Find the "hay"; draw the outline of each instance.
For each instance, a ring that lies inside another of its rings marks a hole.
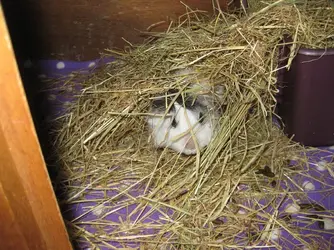
[[[279,226],[289,232],[304,245],[312,246],[300,236],[298,227],[293,227],[285,217],[278,217],[278,211],[287,197],[291,199],[306,199],[301,183],[295,183],[297,190],[284,189],[296,174],[304,172],[303,165],[307,163],[306,149],[287,138],[278,126],[273,123],[275,105],[278,46],[285,34],[292,35],[294,51],[300,46],[314,48],[334,46],[332,36],[334,28],[333,10],[319,8],[320,1],[309,1],[305,4],[289,4],[284,1],[268,1],[262,8],[242,16],[222,14],[210,19],[195,12],[189,12],[185,21],[162,34],[152,34],[155,38],[128,52],[117,52],[118,60],[99,69],[82,82],[83,89],[65,116],[54,121],[56,150],[60,157],[62,166],[59,189],[65,190],[65,197],[59,204],[66,205],[89,202],[86,195],[100,191],[99,195],[92,199],[98,204],[88,208],[82,216],[67,222],[72,238],[81,237],[93,246],[106,246],[112,249],[111,240],[123,243],[133,242],[142,243],[143,249],[168,248],[173,249],[213,249],[217,248],[232,249],[247,249],[257,245],[278,246],[274,241],[270,241],[270,232]],[[145,122],[151,98],[160,95],[172,88],[183,89],[181,78],[172,74],[175,70],[193,66],[201,77],[209,77],[212,85],[223,84],[226,89],[224,98],[227,108],[220,122],[221,128],[218,135],[204,151],[195,156],[180,155],[170,150],[156,150],[148,140],[149,136]],[[136,204],[140,204],[129,214],[127,219],[112,223],[105,220],[108,215],[117,214],[120,209]],[[79,221],[81,217],[98,210],[99,217],[87,224],[95,229],[95,233],[89,233]],[[144,223],[150,213],[160,212],[160,221]],[[290,159],[299,159],[293,167],[289,166]],[[136,220],[129,222],[135,216]]]

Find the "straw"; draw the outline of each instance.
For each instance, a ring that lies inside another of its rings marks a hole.
[[[299,234],[299,229],[278,216],[278,210],[283,201],[282,194],[297,203],[297,197],[307,199],[303,189],[291,190],[280,186],[304,171],[303,165],[307,163],[306,152],[313,150],[302,147],[285,136],[281,128],[273,123],[277,89],[276,78],[279,45],[285,35],[290,35],[293,39],[289,65],[299,47],[316,48],[333,48],[334,21],[333,10],[327,6],[325,1],[249,1],[250,8],[247,14],[228,14],[220,12],[217,16],[211,17],[188,9],[185,21],[170,26],[167,32],[154,35],[155,39],[149,39],[142,45],[133,47],[131,51],[123,52],[106,51],[119,59],[100,68],[82,82],[83,89],[68,110],[68,114],[54,121],[55,150],[60,157],[61,177],[57,187],[65,191],[63,205],[85,204],[88,195],[99,193],[95,206],[87,209],[85,214],[69,222],[72,238],[79,233],[96,247],[106,246],[112,249],[110,241],[117,241],[125,246],[130,242],[142,243],[143,250],[166,247],[178,249],[251,249],[250,245],[265,249],[263,241],[270,239],[270,234],[278,225],[291,233],[294,238],[308,246]],[[223,100],[227,107],[220,121],[220,130],[212,142],[196,156],[181,155],[169,149],[155,149],[150,141],[145,119],[149,112],[150,99],[162,95],[169,89],[175,88],[185,92],[184,81],[172,73],[187,66],[195,69],[199,77],[209,78],[211,86],[224,85],[225,91]],[[118,214],[121,209],[134,204],[139,205],[119,222],[113,222],[112,230],[103,215]],[[84,223],[96,229],[94,235],[81,228],[80,219],[96,210],[103,212],[92,221]],[[147,215],[142,211],[149,206],[151,212],[160,212],[160,222],[143,223]],[[275,175],[256,174],[267,165]],[[293,159],[299,159],[293,169],[287,162]],[[236,237],[246,230],[250,233],[241,240]],[[267,247],[277,245],[275,241],[266,242]],[[143,233],[152,228],[156,229],[155,233]],[[130,216],[138,215],[135,221],[130,222]],[[274,213],[265,209],[273,206]],[[268,205],[260,205],[263,200],[267,201]],[[240,209],[247,214],[239,214]],[[297,179],[296,186],[301,186]]]

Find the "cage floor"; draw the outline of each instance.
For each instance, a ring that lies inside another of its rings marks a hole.
[[[324,207],[326,211],[322,215],[319,220],[313,219],[304,221],[304,225],[296,225],[304,228],[301,233],[307,242],[310,235],[314,236],[318,241],[324,243],[324,249],[334,249],[334,146],[331,147],[319,148],[318,152],[309,157],[309,168],[305,168],[305,175],[297,176],[299,182],[303,183],[302,188],[303,192],[307,193],[308,200],[300,202],[307,204],[316,204]],[[106,234],[110,233],[113,230],[115,223],[121,223],[129,220],[127,215],[133,211],[137,204],[134,204],[129,207],[120,209],[118,206],[104,208],[104,203],[92,210],[97,205],[90,201],[93,197],[96,198],[105,194],[93,191],[91,194],[86,196],[87,202],[74,203],[64,211],[64,217],[69,221],[75,222],[87,232],[94,234],[97,230],[86,222],[94,222],[99,215],[106,213],[106,208],[108,215],[104,218],[106,222],[110,222],[110,228]],[[104,63],[113,59],[106,59],[103,61],[76,62],[66,61],[44,61],[34,62],[26,61],[24,65],[25,71],[29,71],[38,69],[39,74],[39,78],[43,79],[49,77],[64,77],[69,76],[72,72],[81,70],[84,73],[90,73],[99,64]],[[57,90],[53,89],[47,93],[47,103],[41,104],[41,106],[48,106],[52,108],[44,116],[49,119],[62,115],[67,102],[73,101],[73,96],[64,94]],[[305,249],[302,244],[295,239],[283,227],[271,236],[273,241],[279,241],[278,245],[283,249]],[[164,223],[159,218],[163,215],[158,212],[150,213],[148,206],[144,211],[131,215],[130,220],[136,220],[139,216],[146,217],[143,223]],[[283,214],[287,212],[298,217],[298,208],[288,197],[284,202],[279,213]],[[109,249],[125,247],[136,247],[136,244],[129,243],[126,245],[119,243],[117,239],[99,248],[101,249]],[[78,249],[94,249],[89,241],[81,240]],[[300,187],[296,187],[294,180],[291,180],[291,186],[287,188],[300,190]],[[118,195],[117,191],[106,194],[111,197]],[[146,234],[155,234],[153,229],[141,233]],[[269,248],[261,247],[261,249],[278,249],[279,248],[267,246]],[[172,213],[172,210],[165,213]],[[80,89],[80,83],[77,88]],[[260,249],[255,247],[251,249]]]

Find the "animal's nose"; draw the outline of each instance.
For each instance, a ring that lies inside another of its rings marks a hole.
[[[186,144],[185,147],[186,149],[190,149],[192,150],[196,149],[196,146],[194,141],[192,137],[188,137],[184,140],[186,140]]]

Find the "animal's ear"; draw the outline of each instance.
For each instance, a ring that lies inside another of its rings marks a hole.
[[[168,91],[168,95],[172,95],[174,96],[169,96],[170,100],[171,101],[175,100],[175,104],[176,103],[177,103],[181,105],[185,105],[186,108],[193,109],[194,104],[195,106],[195,101],[193,97],[192,99],[192,96],[187,94],[186,92],[182,93],[179,94],[180,90],[176,89],[171,89]],[[175,97],[177,94],[177,98],[175,99]]]
[[[173,98],[174,97],[168,96],[167,97],[168,93],[165,94],[167,94],[166,96],[162,95],[159,97],[152,100],[151,108],[153,112],[163,113],[167,111],[168,112],[175,110],[175,109],[174,105],[171,105]]]
[[[225,112],[227,108],[227,105],[225,104],[219,104],[218,111],[220,114],[226,113]]]
[[[155,109],[166,109],[167,106],[165,106],[169,104],[167,103],[165,98],[163,97],[162,97],[158,99],[154,99],[152,102],[152,108]]]
[[[167,92],[167,95],[171,95],[179,93],[179,90],[174,88],[173,89],[169,89]]]

